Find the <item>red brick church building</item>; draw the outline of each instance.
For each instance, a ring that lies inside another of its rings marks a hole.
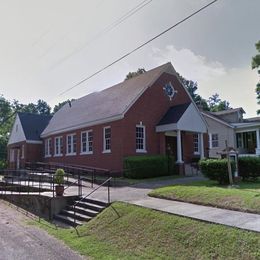
[[[206,122],[189,95],[186,89],[180,81],[171,63],[167,63],[102,91],[92,93],[63,106],[52,118],[39,116],[38,124],[34,122],[34,140],[27,140],[33,138],[27,132],[33,131],[28,126],[24,129],[21,117],[30,121],[30,115],[18,114],[10,136],[8,147],[8,156],[10,167],[22,167],[25,161],[58,162],[104,168],[112,170],[123,171],[123,158],[127,156],[166,154],[168,148],[175,157],[176,163],[182,166],[190,161],[195,157],[203,158],[205,154],[205,141],[203,137],[207,130]],[[33,148],[36,152],[32,153]]]

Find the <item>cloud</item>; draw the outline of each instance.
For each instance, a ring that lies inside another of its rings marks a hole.
[[[226,69],[220,62],[216,61],[209,61],[204,57],[196,54],[189,49],[185,48],[178,50],[172,45],[168,45],[165,49],[153,48],[151,54],[156,63],[161,64],[166,62],[171,61],[176,70],[183,76],[190,80],[199,81],[205,81],[210,80],[217,77],[222,76],[227,73]]]

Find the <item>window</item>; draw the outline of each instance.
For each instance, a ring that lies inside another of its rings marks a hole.
[[[47,139],[45,141],[45,157],[50,157],[51,155],[51,138]]]
[[[71,135],[67,135],[67,155],[76,155],[76,134],[69,134]]]
[[[194,154],[200,154],[199,149],[199,135],[197,134],[193,134],[193,140],[194,150]]]
[[[103,130],[103,152],[111,152],[111,127],[104,127]]]
[[[216,148],[219,147],[218,140],[218,134],[212,134],[212,138],[211,136],[212,140],[211,138],[212,144],[212,148]]]
[[[141,125],[137,125],[136,128],[136,152],[146,152],[145,134],[145,126]]]
[[[88,130],[90,131],[82,132],[81,135],[81,154],[92,154],[93,152],[93,134],[92,130]]]
[[[62,136],[58,137],[55,137],[55,156],[62,156],[63,152],[63,140]]]

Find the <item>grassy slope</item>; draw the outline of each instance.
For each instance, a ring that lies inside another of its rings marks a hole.
[[[187,184],[170,186],[157,189],[153,191],[148,195],[152,196],[162,198],[177,200],[207,205],[217,206],[218,207],[250,212],[260,213],[260,181],[254,183],[250,182],[246,183],[240,183],[238,188],[228,188],[225,186],[219,186],[213,181],[203,181],[201,182],[195,182]]]
[[[124,203],[113,203],[113,207],[109,207],[98,216],[87,224],[78,228],[79,237],[74,229],[57,229],[43,223],[39,225],[46,229],[49,233],[62,240],[73,249],[84,255],[90,256],[96,259],[260,259],[260,235],[256,233],[244,231],[219,225],[211,224],[185,218],[155,211]],[[113,208],[120,214],[120,216],[117,215]]]

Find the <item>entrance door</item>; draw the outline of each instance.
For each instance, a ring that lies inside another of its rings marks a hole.
[[[174,158],[175,162],[177,159],[177,137],[175,136],[165,136],[166,140],[166,154],[169,154],[175,157]]]

